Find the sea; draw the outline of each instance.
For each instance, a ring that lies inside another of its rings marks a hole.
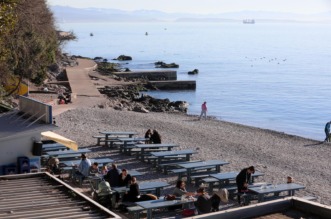
[[[177,80],[195,80],[197,85],[196,90],[187,90],[157,91],[147,92],[152,96],[158,98],[167,98],[173,101],[184,100],[189,103],[188,114],[200,115],[201,103],[207,101],[208,115],[221,120],[283,132],[317,140],[325,140],[324,128],[325,123],[331,120],[331,24],[305,23],[259,23],[258,21],[254,24],[232,23],[183,22],[115,23],[59,23],[58,28],[65,31],[73,31],[78,39],[63,45],[63,51],[73,55],[79,55],[92,58],[97,57],[102,57],[110,61],[120,55],[127,55],[133,57],[132,61],[122,62],[123,66],[133,70],[155,70],[154,62],[178,63]],[[187,71],[199,69],[198,75],[189,75]]]

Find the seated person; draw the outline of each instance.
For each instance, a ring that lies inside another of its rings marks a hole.
[[[147,139],[149,139],[145,141],[145,144],[150,144],[151,143],[151,139],[152,133],[151,129],[148,129],[146,132],[144,137]]]
[[[139,186],[137,182],[136,177],[132,177],[129,191],[125,194],[124,195],[122,201],[125,202],[136,202],[138,201],[140,197],[140,193]]]
[[[98,164],[99,163],[95,162],[90,166],[89,171],[89,175],[94,176],[100,173],[99,171]]]
[[[84,154],[81,154],[81,161],[78,167],[76,172],[74,173],[77,175],[83,176],[83,179],[89,175],[89,170],[91,165],[91,161],[87,158],[86,154],[82,153]]]
[[[127,169],[122,169],[122,173],[119,176],[119,184],[120,188],[122,186],[129,186],[129,184],[132,178],[130,174],[129,175]]]
[[[112,166],[112,167],[107,173],[104,177],[105,180],[108,181],[111,187],[118,187],[119,185],[119,179],[120,171],[117,167],[117,164],[113,163]]]
[[[294,183],[294,178],[290,176],[289,177],[288,175],[287,180],[288,185],[290,183]]]
[[[180,180],[178,180],[176,184],[176,186],[173,192],[173,195],[177,196],[175,197],[180,197],[184,195],[187,196],[192,196],[195,194],[191,192],[187,192],[186,187],[185,189],[185,185],[186,185],[184,181]]]
[[[150,139],[151,139],[152,143],[157,144],[161,144],[161,136],[158,132],[157,130],[153,130],[153,133]]]
[[[60,163],[58,158],[54,157],[50,157],[48,161],[48,166],[47,170],[52,174],[60,174],[61,171],[59,167],[59,163]]]
[[[102,165],[101,172],[101,173],[103,176],[107,174],[108,170],[107,166],[105,164],[103,167]]]
[[[211,206],[211,201],[209,196],[205,191],[205,189],[201,187],[197,191],[197,195],[198,197],[196,203],[195,201],[195,205],[197,209],[199,214],[203,214],[211,212],[212,204]]]

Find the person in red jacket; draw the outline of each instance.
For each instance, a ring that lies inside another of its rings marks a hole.
[[[201,106],[201,113],[199,119],[199,121],[202,117],[203,115],[206,120],[207,116],[207,114],[206,116],[207,111],[207,107],[206,103],[207,105],[206,100]]]

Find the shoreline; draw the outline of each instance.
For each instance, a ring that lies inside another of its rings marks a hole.
[[[216,119],[215,117],[199,121],[197,115],[193,115],[181,113],[160,113],[153,112],[143,113],[115,110],[108,105],[113,100],[103,97],[98,98],[79,96],[70,105],[55,105],[55,121],[60,128],[55,132],[76,141],[80,147],[87,147],[98,150],[95,140],[92,136],[97,134],[101,131],[136,131],[143,137],[147,129],[158,129],[162,137],[162,143],[175,143],[180,145],[178,149],[191,149],[199,151],[191,158],[195,160],[220,159],[231,163],[223,167],[221,171],[239,171],[247,166],[254,165],[258,171],[266,174],[261,180],[265,182],[277,184],[285,182],[287,175],[293,176],[297,183],[305,185],[306,189],[297,193],[297,196],[316,196],[319,203],[331,205],[331,193],[326,191],[331,191],[331,185],[329,181],[331,177],[331,164],[329,160],[331,153],[331,145],[319,141],[285,133]],[[98,157],[107,156],[129,169],[134,169],[145,174],[137,179],[141,181],[164,181],[174,186],[177,178],[173,175],[167,175],[151,170],[150,165],[140,162],[133,158],[109,150],[105,152],[92,152],[90,157]],[[100,80],[92,83],[99,86],[105,84],[122,85],[118,82],[100,75]],[[98,73],[90,71],[89,75],[97,75]],[[173,187],[164,191],[168,193],[172,191]]]

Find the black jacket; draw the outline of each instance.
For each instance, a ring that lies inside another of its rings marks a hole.
[[[249,183],[251,176],[250,172],[249,174],[248,172],[248,168],[244,168],[237,176],[236,179],[236,183],[239,191],[240,190],[245,190],[248,188],[244,187],[244,185],[245,183]]]

